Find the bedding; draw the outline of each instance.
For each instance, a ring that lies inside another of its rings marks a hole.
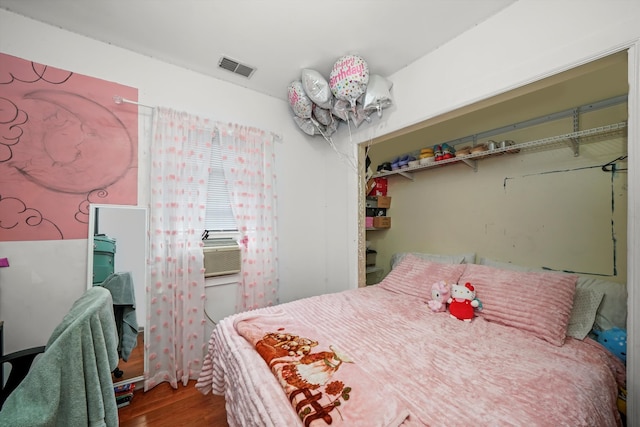
[[[340,401],[330,412],[332,425],[371,426],[595,426],[622,425],[616,404],[618,389],[625,381],[625,365],[594,340],[568,337],[558,346],[525,329],[478,316],[470,322],[463,322],[449,316],[447,312],[435,313],[428,309],[422,294],[416,295],[416,290],[443,279],[440,271],[429,261],[406,258],[398,266],[405,274],[389,275],[378,285],[318,296],[238,314],[223,319],[213,330],[197,386],[202,393],[225,395],[229,425],[234,426],[316,426],[329,425],[322,415],[309,418],[324,407]],[[312,401],[320,391],[329,399],[314,407],[298,398],[304,388]],[[460,275],[472,282],[481,277],[464,265]],[[424,275],[416,277],[409,273],[419,267]],[[490,311],[490,298],[482,307]]]

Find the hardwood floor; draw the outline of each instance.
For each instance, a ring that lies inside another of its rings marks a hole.
[[[190,381],[186,387],[180,383],[178,389],[174,389],[167,383],[162,383],[145,393],[142,389],[134,389],[134,396],[130,404],[119,409],[119,427],[174,427],[178,426],[201,427],[227,427],[225,404],[224,397],[212,395],[203,396],[195,387],[196,381]],[[143,334],[139,333],[138,344],[133,350],[127,363],[120,360],[118,368],[124,371],[124,376],[118,379],[112,378],[115,382],[142,375],[144,370],[143,339]]]
[[[214,427],[227,427],[225,404],[224,396],[202,395],[195,387],[196,381],[190,381],[186,387],[180,383],[178,389],[174,389],[167,383],[162,383],[145,393],[141,390],[136,390],[130,405],[123,407],[119,409],[120,427],[161,427],[165,426]]]

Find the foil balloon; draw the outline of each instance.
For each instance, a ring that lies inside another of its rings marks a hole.
[[[300,118],[307,119],[311,117],[313,104],[306,94],[303,88],[300,80],[292,82],[288,87],[288,101],[294,113]]]
[[[334,64],[330,74],[329,85],[334,96],[340,100],[345,100],[349,102],[352,108],[354,108],[357,100],[361,95],[365,93],[369,78],[369,68],[367,63],[362,57],[355,55],[345,55],[338,59]]]
[[[339,100],[334,103],[332,110],[332,113],[337,117],[342,120],[347,121],[349,118],[349,111],[350,105],[348,101],[343,100]]]
[[[316,127],[313,123],[310,118],[302,118],[295,115],[293,118],[295,122],[302,131],[308,135],[313,136],[320,133]]]
[[[380,117],[382,114],[381,110],[392,105],[392,101],[390,91],[392,84],[390,81],[383,77],[375,74],[371,74],[364,97],[363,104],[364,111],[377,111]]]
[[[326,109],[330,109],[333,96],[327,80],[318,72],[311,69],[303,69],[301,73],[301,78],[302,86],[306,94],[311,100],[314,103],[322,108]]]
[[[328,125],[333,121],[334,121],[330,110],[322,108],[316,105],[314,105],[313,110],[313,116],[320,124],[324,125]]]
[[[337,131],[338,126],[339,122],[337,120],[333,120],[330,124],[325,127],[325,135],[323,136],[330,136]]]
[[[370,122],[371,120],[369,116],[371,112],[364,109],[362,105],[358,104],[356,106],[355,112],[351,111],[350,114],[353,123],[358,127],[365,121]]]

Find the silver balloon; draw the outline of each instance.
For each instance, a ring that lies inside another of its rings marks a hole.
[[[343,100],[337,100],[334,104],[332,109],[332,113],[337,117],[342,120],[347,121],[349,118],[349,112],[351,108],[349,101]]]
[[[364,109],[361,105],[357,104],[356,107],[355,112],[350,112],[350,116],[352,120],[356,127],[358,127],[365,121],[370,122],[371,120],[369,116],[371,112]]]
[[[373,74],[370,77],[364,97],[363,106],[365,110],[370,112],[377,111],[379,116],[381,116],[381,110],[392,105],[392,99],[390,94],[390,90],[392,86],[392,83],[384,77]]]
[[[330,136],[334,133],[335,133],[338,127],[339,123],[337,120],[333,120],[330,124],[325,127],[325,136]]]
[[[306,94],[314,103],[322,108],[327,109],[331,108],[331,101],[334,98],[328,83],[320,73],[311,69],[303,69],[301,73],[301,78],[302,86]]]
[[[320,124],[325,125],[329,125],[333,120],[332,114],[330,110],[322,108],[316,105],[314,105],[313,112],[313,116]]]

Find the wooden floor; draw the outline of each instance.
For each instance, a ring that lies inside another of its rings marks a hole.
[[[130,404],[119,409],[120,427],[153,427],[174,426],[205,427],[229,427],[226,420],[225,399],[221,396],[210,395],[205,396],[195,389],[195,381],[190,381],[186,387],[179,383],[178,389],[174,389],[167,383],[162,383],[145,393],[142,389],[134,391],[134,396]],[[138,344],[133,350],[127,362],[119,361],[119,368],[125,372],[121,378],[113,378],[114,382],[120,381],[137,376],[143,375],[144,365],[143,344],[143,333],[139,333]]]
[[[180,383],[178,389],[174,389],[166,382],[158,385],[146,393],[141,390],[136,390],[130,405],[123,407],[119,409],[120,427],[161,427],[165,426],[214,427],[229,427],[226,418],[225,401],[222,396],[208,395],[202,395],[195,387],[195,381],[190,381],[186,387]]]

